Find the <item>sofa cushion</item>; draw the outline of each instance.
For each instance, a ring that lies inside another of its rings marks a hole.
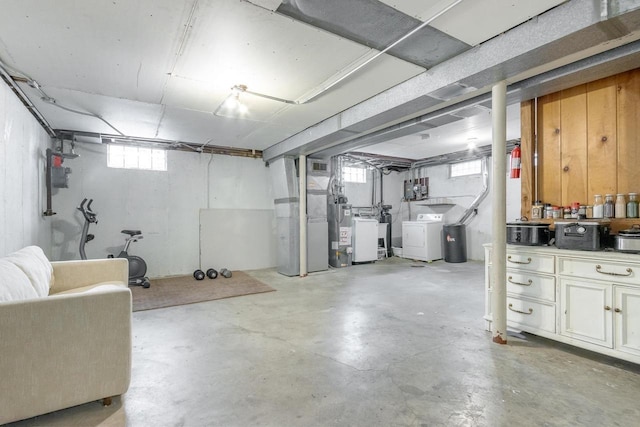
[[[102,282],[95,284],[85,286],[76,288],[70,289],[56,293],[55,295],[73,294],[80,293],[86,293],[99,292],[102,290],[117,288],[122,288],[127,286],[121,282],[113,281],[109,282]]]
[[[25,273],[18,267],[14,264],[4,259],[0,259],[0,302],[13,301],[34,298],[38,298],[38,295],[31,284],[29,279]]]
[[[53,277],[53,269],[42,249],[36,246],[28,246],[5,257],[3,259],[14,264],[23,271],[30,281],[37,295],[41,297],[48,296]]]

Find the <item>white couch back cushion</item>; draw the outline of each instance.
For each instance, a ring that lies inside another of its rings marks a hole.
[[[14,264],[4,259],[0,259],[0,302],[21,300],[33,298],[37,298],[38,296],[29,279],[23,271]]]
[[[37,295],[41,297],[45,297],[49,295],[49,290],[52,283],[53,271],[51,264],[40,247],[34,246],[28,246],[4,257],[3,259],[17,266],[28,278]]]

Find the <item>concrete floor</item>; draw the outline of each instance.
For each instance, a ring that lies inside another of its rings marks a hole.
[[[251,275],[276,288],[276,292],[134,313],[133,375],[130,390],[110,407],[91,403],[13,424],[24,426],[362,426],[640,426],[640,366],[605,357],[533,336],[511,336],[506,347],[491,343],[490,333],[483,331],[483,264],[478,262],[417,264],[395,257],[373,264],[313,274],[304,279],[283,277],[273,270],[252,271]]]

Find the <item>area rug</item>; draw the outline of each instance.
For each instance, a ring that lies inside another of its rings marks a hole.
[[[219,276],[215,279],[196,280],[191,276],[178,276],[151,280],[151,287],[147,289],[137,286],[131,286],[134,312],[214,300],[274,291],[274,289],[241,271],[234,271],[231,278],[226,278]]]

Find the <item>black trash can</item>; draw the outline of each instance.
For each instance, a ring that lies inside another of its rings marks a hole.
[[[466,226],[463,224],[445,224],[443,227],[443,250],[445,262],[454,263],[461,263],[467,261],[466,236]]]

